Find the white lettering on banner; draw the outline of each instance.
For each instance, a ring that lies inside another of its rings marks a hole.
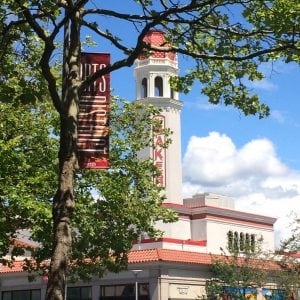
[[[98,96],[96,95],[94,96],[85,95],[81,97],[80,102],[82,104],[88,104],[92,105],[97,104],[106,104],[107,102],[107,97],[105,96]]]
[[[163,149],[164,140],[164,136],[162,133],[162,129],[166,128],[165,127],[165,117],[161,115],[157,116],[155,116],[155,120],[159,121],[160,123],[161,128],[155,132],[154,133],[154,141],[153,158],[154,164],[159,171],[160,171],[160,175],[156,176],[154,179],[157,184],[163,187],[167,186],[166,185],[166,151],[164,147]]]
[[[91,64],[87,63],[83,63],[85,64],[81,64],[80,72],[80,76],[82,80],[84,80],[92,75],[99,70],[100,70],[106,67],[106,64],[99,64],[93,63]],[[86,90],[86,91],[91,92],[95,91],[104,93],[107,89],[107,86],[106,81],[104,76],[101,76],[100,78],[95,81],[94,81],[93,85],[89,86]]]

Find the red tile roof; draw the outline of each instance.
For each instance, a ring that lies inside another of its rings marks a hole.
[[[4,265],[0,264],[0,273],[9,273],[22,272],[23,270],[24,261],[15,261],[11,267],[7,265]]]
[[[188,264],[205,265],[209,265],[216,259],[226,259],[226,257],[222,255],[213,255],[206,253],[166,249],[147,249],[143,250],[134,250],[129,253],[128,260],[129,264],[140,263],[163,262],[183,263]],[[24,263],[23,261],[15,261],[12,268],[0,264],[0,273],[8,273],[23,272],[22,268]],[[265,264],[260,265],[262,268],[275,269],[280,269],[280,266],[276,262],[272,261],[265,261]],[[257,267],[257,261],[253,260],[256,264]]]
[[[175,250],[167,249],[148,249],[144,250],[137,250],[129,252],[129,263],[157,262],[159,261],[166,262],[179,262],[191,264],[211,264],[211,255],[206,253],[202,253],[186,251]]]
[[[166,47],[170,46],[166,43],[165,36],[164,32],[159,30],[152,30],[147,33],[144,38],[143,41],[153,46],[164,47]],[[164,58],[168,57],[170,60],[174,60],[176,55],[172,52],[152,51],[151,55],[149,55],[153,58]],[[138,57],[142,60],[148,57],[147,55],[143,54]]]
[[[185,251],[174,250],[166,249],[149,249],[145,250],[135,250],[130,252],[128,259],[129,264],[132,263],[141,263],[160,262],[158,261],[165,262],[172,262],[194,264],[211,264],[211,256],[210,254]],[[6,265],[0,265],[0,273],[9,273],[22,272],[24,263],[23,261],[14,261],[12,268]]]

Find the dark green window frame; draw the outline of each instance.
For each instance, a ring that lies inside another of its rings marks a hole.
[[[28,290],[19,290],[3,291],[2,294],[2,300],[41,300],[41,290],[39,289],[32,289]]]
[[[92,300],[92,287],[90,286],[80,286],[78,287],[69,287],[67,288],[67,292],[66,299],[69,300]]]

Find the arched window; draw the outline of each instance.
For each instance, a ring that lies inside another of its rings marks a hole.
[[[173,99],[174,99],[174,91],[171,87],[170,92],[170,98]]]
[[[233,248],[233,233],[234,232],[230,231],[227,233],[228,244],[228,248],[231,252]]]
[[[240,251],[244,251],[245,249],[245,236],[243,232],[240,232],[240,240],[239,238],[240,247],[239,245]]]
[[[146,98],[148,96],[147,85],[147,79],[145,78],[143,78],[141,86],[141,98]]]
[[[233,242],[233,247],[234,251],[238,251],[239,249],[239,234],[236,230],[234,233]]]
[[[162,77],[158,76],[155,79],[155,94],[153,94],[157,97],[162,97],[163,95],[163,81]]]
[[[245,236],[245,249],[246,251],[250,251],[250,236],[247,232]]]
[[[256,248],[255,250],[256,247],[255,234],[251,234],[251,236],[250,240],[251,238],[250,243],[250,248],[252,252],[255,252]]]

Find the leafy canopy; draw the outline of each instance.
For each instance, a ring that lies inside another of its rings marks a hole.
[[[128,0],[120,5],[116,3],[102,4],[86,0],[69,1],[59,0],[35,1],[5,0],[1,6],[2,26],[1,44],[6,45],[8,41],[22,41],[30,54],[29,44],[38,45],[43,49],[43,55],[40,61],[42,72],[47,80],[56,109],[60,109],[59,96],[56,91],[57,78],[52,72],[48,65],[62,39],[62,29],[71,20],[80,24],[82,31],[100,42],[109,43],[112,51],[119,52],[111,65],[97,74],[88,81],[80,84],[82,88],[90,83],[100,74],[114,71],[133,64],[138,55],[147,48],[151,51],[159,48],[164,51],[174,51],[183,56],[191,59],[191,69],[179,78],[172,78],[172,87],[187,93],[195,80],[200,81],[202,94],[206,94],[210,103],[236,106],[247,115],[256,114],[261,118],[269,114],[269,109],[265,104],[261,104],[257,95],[253,94],[248,81],[261,80],[264,76],[258,66],[263,62],[272,62],[279,58],[289,62],[293,61],[299,64],[300,6],[299,1],[285,0],[264,1],[258,0],[237,0],[233,1],[207,0],[203,1],[191,0],[169,1],[134,1]],[[168,47],[163,49],[145,44],[142,40],[148,31],[160,29],[166,33]],[[10,52],[8,46],[2,46],[5,53]],[[39,59],[32,60],[30,64],[33,66]],[[35,38],[39,40],[33,43],[28,40]],[[8,43],[12,47],[12,43]]]

